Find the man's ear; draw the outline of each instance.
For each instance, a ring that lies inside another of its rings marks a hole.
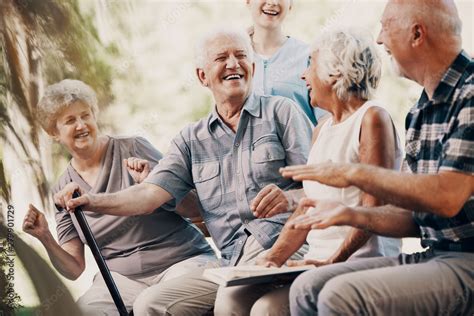
[[[424,25],[417,23],[416,23],[412,25],[410,32],[411,39],[411,43],[412,47],[416,47],[419,46],[425,41],[426,37],[426,29]]]
[[[204,70],[201,68],[196,68],[196,73],[199,80],[203,86],[208,87],[208,83]]]

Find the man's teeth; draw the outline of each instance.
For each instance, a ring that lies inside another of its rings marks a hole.
[[[279,13],[277,11],[269,10],[263,10],[263,13],[266,14],[275,16]]]
[[[225,80],[229,80],[240,79],[241,77],[241,76],[237,74],[233,74],[231,75],[225,76],[224,78]]]

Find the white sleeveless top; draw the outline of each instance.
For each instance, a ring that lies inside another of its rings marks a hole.
[[[311,149],[307,164],[315,164],[330,161],[338,163],[359,163],[359,141],[362,119],[369,108],[378,105],[373,101],[368,101],[341,123],[333,124],[332,117],[324,122],[316,140]],[[347,226],[335,226],[322,230],[313,229],[309,232],[307,239],[309,250],[304,259],[323,260],[328,259],[341,245],[351,228]],[[361,190],[353,186],[341,189],[324,185],[314,181],[304,181],[303,185],[306,197],[322,200],[335,200],[340,201],[344,204],[353,207],[361,204]],[[400,251],[401,241],[397,239],[372,236],[363,247],[362,247],[350,257],[396,256]],[[395,151],[395,168],[399,170],[402,160],[402,152],[397,132],[394,128],[396,146]],[[315,208],[309,208],[307,213],[313,212]]]

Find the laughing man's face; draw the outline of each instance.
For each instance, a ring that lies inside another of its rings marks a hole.
[[[254,67],[245,42],[237,36],[220,35],[208,42],[207,48],[206,61],[200,77],[202,83],[210,88],[217,102],[239,97],[246,98],[249,94],[251,90],[252,76]]]

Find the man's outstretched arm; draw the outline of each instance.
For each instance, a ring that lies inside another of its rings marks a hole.
[[[474,192],[474,177],[468,174],[450,171],[442,171],[437,174],[415,174],[403,173],[363,164],[338,164],[329,162],[321,164],[305,166],[293,166],[282,169],[282,174],[286,177],[290,177],[297,181],[308,180],[314,180],[330,186],[342,187],[355,186],[383,201],[407,209],[431,213],[444,217],[454,217]]]
[[[104,214],[120,216],[128,216],[150,214],[157,208],[173,198],[168,192],[159,186],[148,183],[142,183],[114,193],[104,194],[90,194],[81,192],[78,184],[71,182],[60,191],[53,196],[56,204],[68,210],[72,210],[79,206],[83,206],[86,210]],[[72,198],[73,194],[77,189],[82,195],[77,198]]]

